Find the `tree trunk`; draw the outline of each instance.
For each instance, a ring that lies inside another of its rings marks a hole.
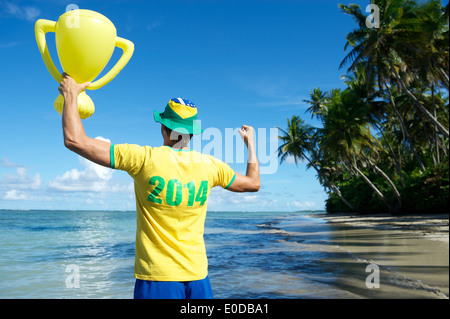
[[[334,184],[335,183],[330,182],[326,176],[321,174],[319,170],[315,164],[304,154],[303,155],[309,162],[316,171],[318,174],[320,176],[324,178],[326,182],[333,190],[344,203],[353,211],[355,211],[355,210],[354,206],[345,199],[339,190]]]
[[[378,129],[381,134],[381,135],[388,147],[389,152],[391,155],[395,163],[396,169],[401,181],[403,186],[405,185],[404,182],[403,174],[401,170],[401,166],[399,160],[398,160],[396,155],[389,142],[386,138],[384,134],[384,133],[379,126],[375,124],[376,128]]]
[[[394,111],[394,112],[398,118],[401,126],[402,127],[402,131],[408,142],[413,152],[414,156],[418,162],[420,168],[422,172],[425,172],[425,167],[421,159],[414,146],[411,136],[410,136],[402,117],[396,106],[392,93],[388,86],[385,84],[386,87],[388,91],[392,107]]]
[[[445,84],[447,88],[448,91],[449,88],[449,77],[446,72],[441,68],[443,67],[440,67],[439,70],[442,76],[442,79]]]
[[[437,164],[436,159],[434,155],[434,147],[432,137],[429,136],[434,134],[428,134],[428,130],[425,124],[423,126],[422,124],[423,134],[427,142],[429,150],[433,163],[434,166],[438,165]],[[421,118],[423,122],[423,120],[422,116],[419,117]]]
[[[398,208],[401,208],[402,204],[401,195],[393,182],[388,176],[389,175],[385,174],[383,170],[382,170],[376,165],[372,162],[370,161],[374,168],[389,184],[393,190],[398,202]]]
[[[436,119],[414,95],[410,92],[406,86],[406,85],[397,72],[390,59],[386,55],[386,58],[388,61],[390,67],[396,79],[401,90],[404,91],[421,112],[423,112],[426,117],[427,118],[434,124],[441,133],[447,137],[449,137],[449,131]]]
[[[353,211],[355,211],[355,210],[354,206],[345,199],[342,195],[338,188],[324,176],[323,176],[327,182],[334,191],[343,202]]]
[[[436,127],[435,128],[435,132],[434,136],[435,140],[435,145],[436,159],[437,163],[440,163],[439,140],[438,142],[438,131]],[[437,117],[437,113],[435,100],[434,83],[433,81],[432,88],[432,96],[433,114],[436,119]]]
[[[402,206],[401,195],[400,193],[393,182],[386,173],[375,164],[371,159],[364,155],[362,155],[365,160],[369,162],[369,163],[388,183],[392,189],[394,193],[397,198],[398,204],[398,208],[400,208]]]
[[[438,137],[440,137],[439,142],[441,145],[445,157],[448,156],[448,152],[447,143],[446,145],[445,140],[442,135],[440,136]]]
[[[393,211],[392,206],[391,206],[386,198],[379,190],[369,179],[369,178],[362,173],[356,165],[355,163],[353,166],[354,168],[357,172],[372,189],[377,195],[386,205],[388,208],[391,213]]]

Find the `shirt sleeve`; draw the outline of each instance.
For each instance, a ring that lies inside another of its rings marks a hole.
[[[219,186],[223,188],[227,189],[231,186],[235,179],[236,175],[234,171],[228,164],[221,161],[217,159],[213,159],[212,166],[213,164],[213,186]]]
[[[111,168],[125,171],[129,173],[133,177],[137,175],[141,169],[144,163],[146,155],[146,148],[138,145],[132,144],[118,144],[116,145],[112,144],[110,149],[111,163]]]

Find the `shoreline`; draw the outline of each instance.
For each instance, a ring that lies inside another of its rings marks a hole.
[[[309,214],[308,217],[322,219],[332,228],[326,247],[327,251],[339,253],[340,258],[325,261],[343,268],[343,275],[334,283],[344,289],[350,291],[362,298],[419,298],[430,298],[449,299],[449,214],[423,215],[410,215],[394,216],[386,214],[374,215],[358,215],[346,213]],[[376,265],[380,272],[380,289],[368,289],[364,283],[369,274],[366,269],[368,264]]]
[[[390,230],[404,232],[411,232],[415,233],[419,236],[432,240],[436,240],[449,243],[449,214],[421,214],[401,215],[379,214],[372,214],[360,215],[348,213],[322,213],[307,216],[316,217],[327,221],[328,223],[338,225],[343,224],[382,230]]]

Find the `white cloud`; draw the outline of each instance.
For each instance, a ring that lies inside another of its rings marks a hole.
[[[3,167],[22,167],[24,166],[18,163],[11,162],[5,157],[3,157],[0,162],[0,166]],[[0,47],[1,49],[1,44]]]
[[[250,211],[270,209],[272,210],[277,209],[278,205],[278,200],[273,198],[263,191],[259,191],[258,193],[239,193],[233,192],[223,189],[220,187],[214,187],[211,192],[208,198],[208,209],[213,211],[228,210],[234,210],[239,209],[245,211]]]
[[[42,181],[39,173],[32,175],[28,175],[28,169],[23,166],[22,164],[11,162],[5,157],[0,162],[0,167],[12,168],[16,168],[16,172],[11,174],[3,174],[0,181],[0,199],[5,200],[13,200],[17,201],[30,200],[35,200],[38,198],[32,195],[36,192],[39,192],[42,188]],[[41,196],[37,199],[41,200]]]
[[[297,159],[297,163],[295,163],[295,159],[293,155],[288,155],[285,159],[283,163],[290,164],[303,164],[308,162],[304,159]]]
[[[79,160],[83,168],[81,170],[75,168],[65,172],[64,174],[58,176],[52,181],[48,181],[48,189],[65,192],[82,192],[95,193],[95,195],[89,193],[86,201],[88,204],[93,203],[93,199],[100,199],[101,193],[115,193],[119,192],[127,194],[134,194],[134,185],[132,181],[128,183],[124,184],[113,183],[112,179],[114,171],[111,169],[92,162],[80,156]],[[95,138],[101,140],[111,143],[110,140],[100,136]]]
[[[82,205],[80,206],[72,206],[81,209],[87,205],[91,206],[96,205],[103,208],[107,207],[110,209],[131,209],[134,205],[134,184],[131,178],[119,178],[116,182],[113,177],[115,175],[113,170],[96,164],[79,156],[80,168],[74,168],[69,170],[47,182],[45,181],[46,187],[43,187],[43,182],[39,173],[33,175],[29,173],[29,169],[19,163],[12,162],[5,157],[0,160],[0,167],[10,171],[0,175],[0,202],[5,201],[25,201],[35,204],[44,202],[51,207],[57,203],[65,205]],[[109,142],[109,140],[101,137],[95,138]],[[11,205],[4,203],[0,203],[2,205]],[[74,194],[74,192],[80,192],[80,194]]]
[[[1,198],[4,200],[26,200],[27,198],[26,194],[22,192],[18,192],[18,191],[14,189],[6,192],[4,196]]]
[[[73,169],[64,173],[63,175],[57,177],[48,183],[48,187],[54,190],[72,192],[80,191],[83,192],[102,192],[111,191],[112,187],[109,182],[111,180],[113,172],[112,169],[104,167],[81,157],[79,157],[80,163],[84,168],[83,170]],[[109,142],[111,141],[100,136],[95,138],[97,139]]]
[[[3,174],[2,178],[0,182],[0,187],[10,189],[36,190],[40,188],[42,184],[42,180],[38,172],[35,176],[27,176],[27,169],[23,167],[17,167],[16,174]],[[15,164],[18,165],[20,164]]]
[[[252,202],[259,201],[259,196],[257,195],[245,195],[244,194],[243,199],[248,202]]]
[[[71,191],[83,191],[98,192],[107,191],[107,182],[111,177],[103,173],[100,168],[97,168],[95,163],[88,165],[84,170],[80,171],[75,169],[68,171],[61,176],[57,176],[54,181],[49,181],[48,188],[56,190],[73,192]]]
[[[293,202],[288,202],[287,205],[288,207],[292,207],[291,206],[297,209],[303,210],[314,209],[312,208],[316,207],[316,203],[309,201],[299,202],[301,201],[291,201]]]
[[[18,19],[25,20],[30,22],[34,22],[36,19],[41,13],[39,9],[34,7],[28,6],[21,7],[11,2],[6,1],[1,3],[2,7],[3,7],[5,12],[10,16],[12,16]]]

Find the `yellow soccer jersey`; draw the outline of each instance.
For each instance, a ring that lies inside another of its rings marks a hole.
[[[212,187],[219,186],[227,189],[233,182],[236,175],[229,165],[211,156],[188,150],[175,150],[168,146],[155,147],[122,144],[111,146],[111,167],[117,169],[126,171],[134,180],[137,216],[136,250],[135,255],[135,277],[142,280],[163,281],[190,281],[204,279],[207,275],[207,258],[203,237],[208,197]]]

